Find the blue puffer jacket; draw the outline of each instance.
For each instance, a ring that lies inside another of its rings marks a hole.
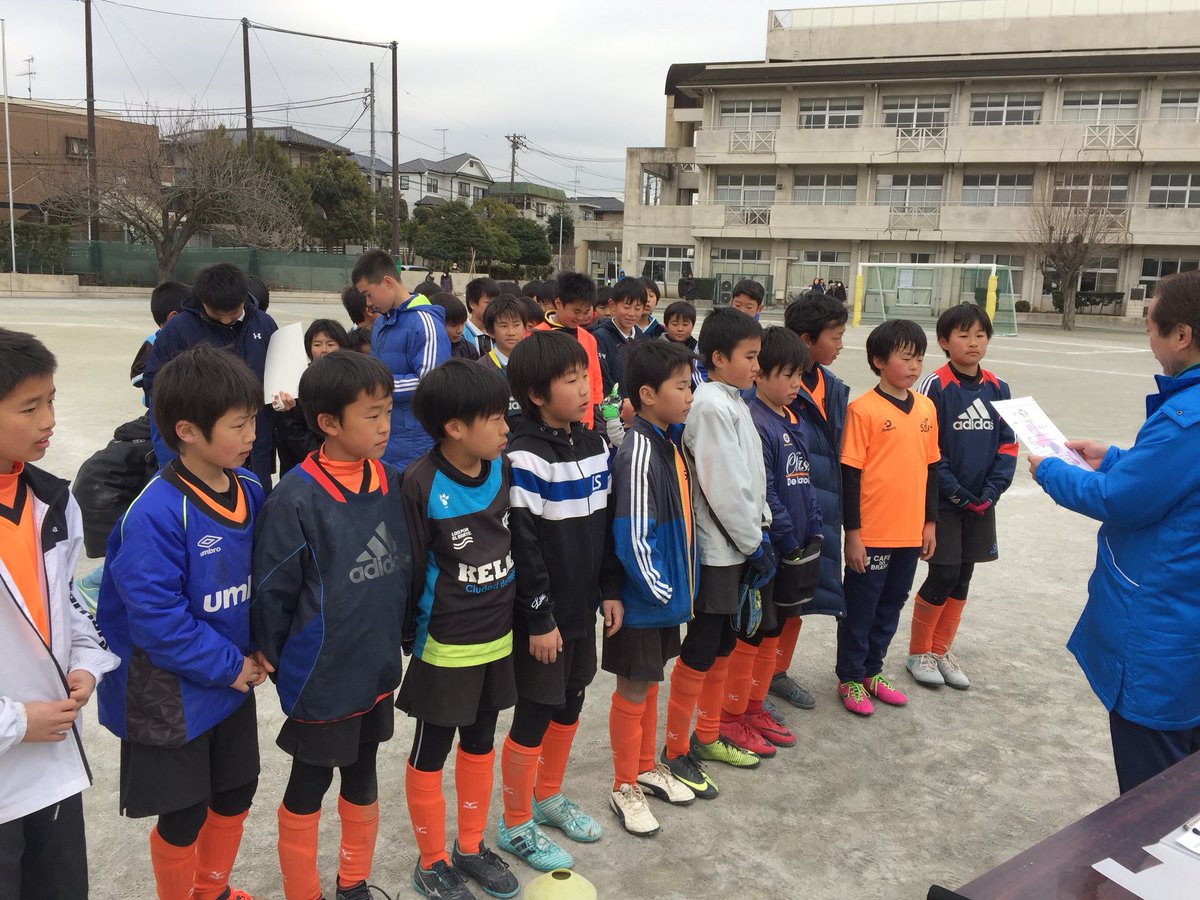
[[[1131,449],[1110,448],[1096,472],[1086,471],[1051,457],[1041,462],[1035,479],[1058,504],[1099,521],[1097,562],[1088,586],[1088,600],[1068,644],[1104,707],[1139,725],[1158,730],[1179,730],[1200,727],[1200,466],[1196,463],[1200,440],[1200,366],[1173,377],[1157,375],[1159,393],[1147,398],[1147,417]]]
[[[845,601],[842,584],[842,514],[840,452],[849,397],[849,387],[823,365],[821,369],[825,384],[825,416],[806,390],[801,390],[790,408],[807,426],[811,479],[819,503],[823,524],[823,537],[819,584],[813,600],[805,606],[805,614],[826,614],[842,618],[845,614]]]
[[[444,309],[434,305],[423,295],[413,295],[404,303],[376,319],[372,331],[371,354],[386,364],[393,375],[393,394],[392,427],[383,461],[401,470],[431,447],[433,443],[412,413],[411,400],[420,380],[430,371],[450,358],[450,345],[445,329]]]

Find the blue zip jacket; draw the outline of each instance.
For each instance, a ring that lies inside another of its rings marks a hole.
[[[698,559],[693,527],[690,541],[687,526],[693,510],[683,508],[675,452],[680,454],[692,490],[697,489],[681,447],[682,426],[674,426],[668,436],[638,415],[617,451],[613,466],[612,482],[615,507],[613,530],[615,550],[625,575],[620,597],[624,607],[623,627],[646,628],[676,626],[690,620],[698,573]]]
[[[772,514],[770,533],[773,544],[780,556],[789,556],[806,545],[811,538],[823,533],[821,513],[811,481],[807,433],[807,426],[797,417],[795,422],[778,414],[756,396],[750,404],[751,415],[761,440],[767,480],[767,498]]]
[[[1200,602],[1196,599],[1200,577],[1200,466],[1196,463],[1200,441],[1200,365],[1174,377],[1156,375],[1159,392],[1147,398],[1147,418],[1130,449],[1109,448],[1097,472],[1086,471],[1054,458],[1045,458],[1036,471],[1036,480],[1057,504],[1100,521],[1096,565],[1088,586],[1088,600],[1068,644],[1092,687],[1107,709],[1134,723],[1156,730],[1180,730],[1200,727]]]
[[[169,465],[142,491],[110,535],[96,614],[97,623],[121,664],[98,685],[100,722],[122,740],[154,746],[178,748],[212,728],[238,709],[248,695],[230,687],[242,670],[244,657],[253,651],[249,621],[253,521],[263,501],[262,488],[247,469],[234,471],[245,497],[247,516],[240,524],[220,516],[195,495]]]
[[[826,614],[842,618],[845,614],[845,600],[843,591],[841,474],[840,453],[849,397],[849,387],[826,367],[820,366],[825,383],[824,416],[807,390],[801,389],[791,408],[807,427],[811,479],[822,517],[824,536],[822,544],[819,583],[814,597],[805,607],[805,613]]]
[[[434,305],[423,295],[412,295],[407,301],[376,319],[372,331],[371,354],[386,364],[393,375],[393,394],[392,427],[383,461],[401,470],[433,446],[433,440],[428,436],[412,413],[411,400],[420,380],[430,371],[450,358],[450,346],[444,323],[444,309]]]

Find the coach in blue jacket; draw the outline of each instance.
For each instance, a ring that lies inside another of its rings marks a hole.
[[[1147,398],[1147,418],[1131,448],[1123,450],[1091,441],[1070,442],[1095,471],[1089,472],[1054,458],[1029,457],[1031,473],[1056,503],[1100,521],[1096,567],[1090,580],[1088,601],[1068,644],[1095,692],[1110,712],[1110,729],[1120,791],[1124,793],[1200,749],[1200,272],[1187,272],[1160,280],[1148,314],[1149,347],[1165,373],[1156,377],[1159,391]]]

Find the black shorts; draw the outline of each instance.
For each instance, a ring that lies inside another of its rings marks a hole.
[[[813,598],[819,582],[820,556],[812,561],[799,565],[786,564],[781,561],[771,582],[763,591],[764,599],[764,622],[768,589],[771,594],[773,609],[777,624],[785,619],[804,615],[806,606]]]
[[[982,516],[965,510],[941,508],[936,528],[936,548],[930,564],[953,566],[969,563],[993,561],[998,558],[998,551],[995,507],[991,506]]]
[[[741,579],[745,564],[729,566],[700,566],[694,609],[694,614],[704,613],[725,614],[732,615],[738,613],[738,601]]]
[[[594,678],[597,668],[597,654],[594,623],[585,636],[563,640],[563,649],[552,664],[539,663],[528,650],[527,636],[514,631],[514,649],[513,662],[517,694],[520,699],[558,708],[565,705],[567,698],[587,688]]]
[[[209,800],[213,795],[245,786],[258,778],[260,769],[256,707],[252,691],[244,702],[226,719],[181,747],[167,748],[122,741],[120,759],[120,811],[131,819],[180,811]]]
[[[612,636],[604,638],[601,668],[606,672],[637,682],[662,682],[665,678],[665,667],[668,662],[679,655],[681,644],[679,626],[641,628],[624,626]]]
[[[435,666],[413,657],[408,667],[395,705],[410,716],[433,725],[457,727],[474,724],[480,711],[497,712],[514,706],[517,699],[512,654],[487,664],[465,667],[447,667]]]
[[[310,765],[331,768],[348,766],[357,761],[361,743],[381,743],[390,739],[394,732],[394,709],[393,696],[389,693],[366,713],[332,722],[304,722],[289,718],[285,720],[276,741],[278,747],[299,761]]]

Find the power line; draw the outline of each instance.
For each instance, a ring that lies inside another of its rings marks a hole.
[[[175,11],[150,8],[112,0],[95,0],[111,5],[140,11],[193,19],[213,21],[234,22],[240,23],[240,19],[184,13]]]
[[[100,21],[113,46],[139,92],[142,94],[148,107],[150,104],[150,99],[148,94],[141,86],[137,78],[112,34],[103,16],[100,12],[98,7],[95,8],[97,17]]]
[[[224,62],[230,48],[237,37],[240,29],[236,27],[235,28],[221,55],[199,98],[205,97],[215,78],[221,67]]]

